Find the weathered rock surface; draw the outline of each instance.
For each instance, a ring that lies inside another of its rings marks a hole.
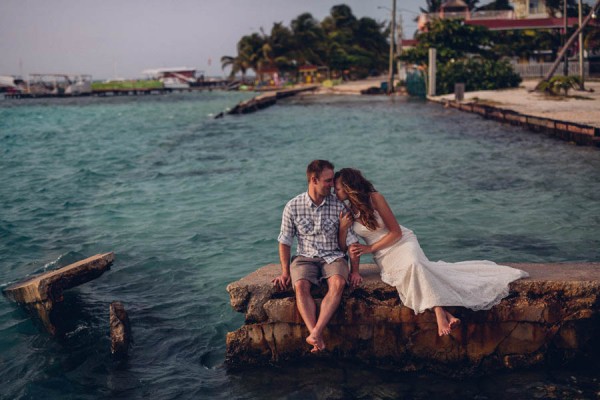
[[[111,347],[111,352],[115,358],[123,358],[127,356],[131,342],[132,342],[131,327],[128,315],[122,303],[120,302],[114,302],[110,304],[110,325]]]
[[[54,304],[63,300],[63,291],[90,281],[100,276],[110,267],[114,259],[114,253],[99,254],[58,269],[33,276],[25,280],[9,286],[3,291],[6,297],[25,306],[38,314],[43,324],[50,333],[55,334],[55,328],[50,315]]]
[[[360,265],[364,281],[360,288],[346,289],[340,306],[325,332],[327,351],[317,355],[351,358],[378,363],[390,363],[408,370],[427,368],[454,374],[478,373],[496,369],[521,367],[545,363],[561,363],[581,359],[588,360],[600,355],[600,343],[597,339],[600,333],[600,263],[564,263],[544,264],[508,263],[508,265],[528,271],[531,277],[511,283],[509,296],[491,310],[475,312],[461,307],[450,308],[451,312],[460,318],[463,323],[448,336],[438,337],[435,315],[430,311],[417,315],[401,304],[395,288],[381,282],[377,265]],[[233,308],[245,314],[246,324],[238,330],[227,334],[227,363],[231,366],[271,363],[301,357],[314,357],[305,341],[308,333],[297,310],[293,291],[277,292],[270,281],[281,272],[278,264],[270,264],[227,286]],[[317,299],[324,294],[324,290],[316,289],[313,293]]]

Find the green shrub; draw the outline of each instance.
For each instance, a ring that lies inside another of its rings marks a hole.
[[[438,64],[438,69],[436,77],[436,91],[438,95],[453,93],[455,83],[465,83],[465,91],[490,90],[517,87],[521,81],[520,76],[514,72],[508,61],[498,61],[489,59],[473,58],[454,61],[450,61],[445,64]]]
[[[538,87],[538,90],[544,91],[550,94],[555,95],[560,95],[563,90],[566,97],[569,90],[573,88],[575,89],[580,87],[581,81],[579,76],[559,76],[561,75],[552,77],[549,81],[542,81]]]

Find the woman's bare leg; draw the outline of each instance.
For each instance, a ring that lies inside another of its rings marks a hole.
[[[447,335],[451,332],[450,324],[448,320],[446,315],[446,311],[441,307],[437,306],[438,307],[434,307],[434,310],[436,317],[438,328],[438,332],[439,336],[442,336]]]
[[[445,314],[446,314],[446,318],[449,323],[450,330],[454,329],[455,328],[459,325],[461,321],[446,310],[444,310]]]

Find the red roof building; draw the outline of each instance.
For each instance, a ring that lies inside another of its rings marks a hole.
[[[564,27],[564,18],[526,18],[524,19],[473,19],[465,20],[465,24],[483,26],[491,30],[513,30],[536,29],[559,29]],[[567,18],[567,25],[570,27],[578,25],[578,18]]]
[[[418,29],[424,32],[427,28],[427,23],[437,19],[458,19],[463,20],[465,24],[483,26],[491,30],[513,30],[536,29],[560,29],[564,27],[564,19],[561,17],[551,17],[547,8],[544,0],[512,0],[512,5],[515,10],[491,10],[469,11],[463,0],[446,0],[441,6],[439,12],[421,14],[418,19]],[[572,27],[578,24],[578,18],[568,18],[567,25]]]

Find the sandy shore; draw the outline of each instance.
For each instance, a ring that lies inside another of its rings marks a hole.
[[[584,124],[600,128],[600,82],[589,82],[585,84],[587,90],[591,89],[594,91],[587,91],[569,90],[569,97],[551,96],[541,93],[531,91],[539,81],[524,81],[519,88],[502,90],[467,92],[464,97],[464,102],[476,102],[513,110],[522,114]],[[438,99],[454,100],[454,94],[437,96],[432,99]]]
[[[314,94],[323,95],[360,95],[361,90],[367,89],[373,87],[380,87],[382,82],[386,82],[388,78],[385,76],[380,76],[376,77],[371,77],[367,79],[355,81],[344,82],[338,85],[331,87],[325,87],[321,86],[319,89],[314,92]]]

